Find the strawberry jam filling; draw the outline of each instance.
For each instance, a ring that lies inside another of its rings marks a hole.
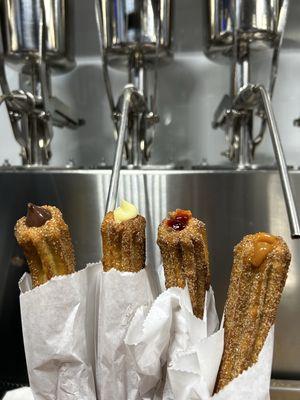
[[[192,213],[188,210],[184,210],[178,209],[174,212],[170,213],[170,217],[167,221],[167,225],[176,231],[180,231],[184,229],[187,225],[189,220],[192,216]]]

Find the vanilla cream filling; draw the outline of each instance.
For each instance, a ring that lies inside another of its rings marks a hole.
[[[138,215],[138,211],[136,207],[132,204],[124,200],[122,200],[119,207],[114,210],[114,218],[115,222],[120,223],[136,217]]]

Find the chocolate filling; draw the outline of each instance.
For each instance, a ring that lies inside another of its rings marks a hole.
[[[46,208],[35,205],[31,203],[28,203],[28,207],[26,219],[26,226],[29,227],[39,227],[43,226],[46,222],[46,221],[51,219],[52,217],[51,213],[46,209]]]

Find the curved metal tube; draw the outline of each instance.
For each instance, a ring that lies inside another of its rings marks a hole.
[[[285,158],[278,130],[274,113],[272,107],[269,95],[266,89],[262,86],[257,86],[255,90],[259,91],[263,102],[264,108],[266,115],[272,142],[274,151],[278,166],[284,196],[290,225],[291,235],[292,238],[300,238],[300,229],[298,216],[292,191]]]
[[[102,25],[103,15],[102,17],[102,12],[99,1],[95,0],[95,11],[97,27],[99,38],[101,57],[102,55],[102,66],[104,83],[106,88],[111,114],[115,126],[117,129],[116,121],[114,117],[115,107],[110,77],[108,70],[108,63],[107,54],[106,50],[104,46],[104,39],[103,35],[104,29]]]
[[[146,107],[143,97],[134,86],[130,84],[131,85],[126,85],[123,91],[122,98],[123,103],[121,112],[120,125],[117,142],[113,165],[108,194],[106,206],[106,213],[115,209],[118,190],[120,171],[122,163],[122,158],[125,139],[126,134],[128,126],[129,113],[133,107],[135,111],[143,111]]]
[[[281,6],[278,20],[277,29],[277,36],[273,45],[274,47],[271,65],[271,69],[269,87],[269,95],[272,100],[275,84],[277,79],[279,62],[279,56],[282,45],[283,39],[287,18],[288,11],[289,7],[289,0],[283,0]],[[259,132],[253,140],[252,156],[254,156],[255,151],[257,147],[263,139],[266,127],[267,122],[265,118],[261,122]]]
[[[246,109],[254,109],[252,108],[263,106],[271,137],[274,153],[276,158],[281,181],[290,227],[291,235],[292,238],[300,238],[300,228],[298,216],[290,181],[286,162],[283,150],[277,125],[270,98],[268,93],[264,86],[260,85],[255,86],[253,85],[248,85],[247,87],[241,90],[234,102],[234,106],[237,110]]]

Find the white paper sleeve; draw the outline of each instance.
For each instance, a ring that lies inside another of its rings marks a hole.
[[[213,400],[269,400],[270,396],[269,394],[273,355],[274,337],[274,325],[270,330],[263,347],[259,355],[258,360],[253,366],[249,368],[237,377],[218,393],[213,396]]]
[[[137,309],[142,306],[147,307],[152,303],[154,298],[148,275],[147,268],[136,273],[124,272],[120,272],[114,269],[104,273],[100,263],[101,273],[101,283],[98,319],[98,330],[96,352],[97,363],[96,364],[96,382],[98,399],[105,400],[109,399],[128,400],[132,400],[141,399],[139,392],[139,385],[140,379],[137,373],[133,360],[124,343],[124,339],[129,325]]]
[[[98,288],[99,276],[100,271],[98,265],[91,265],[82,270],[69,275],[55,277],[41,286],[31,289],[31,279],[29,274],[24,275],[19,284],[21,292],[20,299],[23,336],[29,380],[35,400],[91,400],[96,399],[93,370],[94,357],[95,323],[95,299]]]
[[[32,390],[28,387],[24,387],[18,389],[12,390],[6,393],[4,397],[3,396],[3,400],[34,400],[33,393],[32,395]]]
[[[257,362],[251,367],[236,378],[218,393],[212,396],[212,394],[223,350],[223,328],[208,338],[201,340],[195,348],[189,352],[185,352],[179,353],[168,368],[168,374],[170,385],[176,400],[263,400],[269,400],[269,391],[272,365],[274,334],[274,327],[272,327],[268,335]]]
[[[156,386],[163,377],[163,366],[167,361],[168,365],[173,359],[177,357],[177,353],[190,349],[203,338],[206,337],[218,328],[218,319],[216,311],[213,292],[211,288],[206,294],[204,318],[201,320],[193,315],[191,303],[187,286],[185,289],[177,288],[171,288],[162,293],[153,303],[151,307],[140,307],[137,311],[129,327],[125,342],[135,361],[137,370],[141,379],[140,386],[140,391],[143,396]],[[163,398],[172,398],[172,394],[169,389],[164,391]]]

